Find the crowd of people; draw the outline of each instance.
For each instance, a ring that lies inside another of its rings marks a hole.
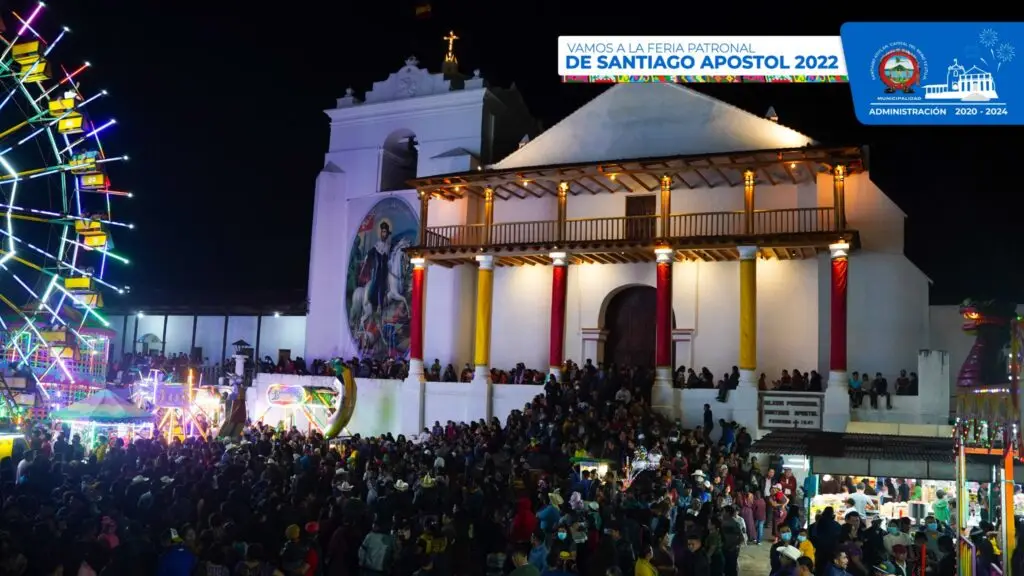
[[[917,395],[919,387],[917,373],[901,370],[895,382],[895,388],[890,390],[888,380],[878,371],[873,378],[867,373],[853,372],[849,378],[849,388],[852,401],[856,407],[860,407],[865,397],[870,397],[872,408],[878,408],[878,398],[886,398],[891,409],[891,395]],[[795,368],[791,371],[783,369],[778,379],[769,381],[767,373],[760,373],[757,383],[758,389],[762,391],[774,390],[800,392],[823,392],[828,384],[816,370],[801,371]],[[674,372],[674,385],[678,388],[697,388],[727,390],[736,388],[740,379],[739,367],[733,366],[730,372],[717,379],[708,367],[702,367],[699,371],[679,365]]]
[[[884,532],[855,512],[840,519],[828,508],[818,518],[806,519],[806,491],[777,458],[765,461],[749,454],[752,438],[744,428],[714,417],[712,406],[705,405],[702,426],[690,430],[653,412],[649,406],[650,370],[626,369],[606,372],[589,363],[569,368],[563,382],[548,380],[541,395],[504,420],[435,424],[413,438],[396,435],[328,441],[317,435],[253,425],[234,441],[101,438],[89,448],[65,432],[34,432],[29,452],[0,460],[0,576],[75,574],[80,576],[128,574],[262,576],[507,576],[738,576],[741,546],[770,545],[770,562],[755,571],[780,576],[871,576],[876,563],[891,563],[893,575],[912,576],[916,550],[925,550],[929,576],[951,576],[948,528],[930,519],[916,535],[909,524]],[[630,480],[621,466],[639,449],[662,456],[659,467]],[[605,476],[580,462],[609,462]]]
[[[133,382],[138,378],[147,376],[151,370],[159,370],[183,382],[190,368],[204,364],[200,362],[196,362],[187,354],[183,352],[164,356],[163,352],[147,354],[142,354],[127,352],[117,360],[111,362],[108,368],[108,374],[107,381],[120,385],[127,385]],[[209,359],[205,359],[205,363],[209,364]]]

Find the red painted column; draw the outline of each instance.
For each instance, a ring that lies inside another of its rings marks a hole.
[[[567,288],[567,253],[551,253],[550,257],[553,263],[549,352],[549,363],[550,373],[560,378],[562,364],[564,360],[564,343],[566,312]]]
[[[672,357],[671,351],[672,343],[672,249],[656,249],[656,335],[655,352],[656,378],[664,379],[666,368],[668,373],[669,384],[671,384]]]
[[[847,385],[847,301],[848,279],[848,261],[849,245],[844,242],[830,245],[831,261],[831,269],[830,332],[830,382]]]
[[[410,258],[413,265],[411,284],[411,291],[410,344],[409,353],[410,359],[409,372],[410,376],[424,377],[423,362],[424,309],[425,270],[426,260],[422,258]]]

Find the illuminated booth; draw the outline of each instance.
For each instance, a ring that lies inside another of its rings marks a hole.
[[[152,437],[153,427],[153,414],[120,397],[110,390],[102,390],[85,399],[49,414],[52,421],[69,426],[73,434],[80,434],[84,445],[91,447],[99,435],[123,438],[128,442],[137,436],[148,438]]]
[[[814,479],[817,493],[809,502],[809,521],[826,507],[832,507],[839,519],[846,514],[848,496],[844,495],[839,477],[850,477],[854,484],[863,483],[879,493],[885,479],[907,479],[912,485],[912,494],[918,497],[907,503],[884,502],[879,495],[871,496],[874,510],[868,516],[879,516],[887,520],[909,517],[919,525],[930,512],[940,490],[953,499],[960,493],[956,481],[956,466],[952,455],[953,441],[949,436],[919,436],[921,427],[908,425],[899,435],[866,434],[791,430],[775,430],[754,443],[750,451],[755,454],[782,456],[781,467],[791,468],[799,487],[808,476]],[[979,483],[991,481],[991,468],[978,464],[972,470],[975,503]],[[823,488],[834,484],[839,490],[832,494],[821,493]],[[925,426],[936,431],[947,427]]]

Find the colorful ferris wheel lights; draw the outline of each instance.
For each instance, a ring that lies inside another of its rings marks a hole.
[[[26,30],[32,31],[35,36],[39,37],[40,35],[31,28],[31,25],[40,12],[45,6],[44,2],[39,2],[31,13],[27,20],[22,20],[22,18],[12,11],[13,15],[23,24],[17,35],[19,37],[23,35]]]
[[[15,315],[0,319],[0,340],[6,361],[29,365],[37,382],[52,377],[73,382],[83,376],[91,380],[104,379],[110,323],[100,313],[104,290],[122,294],[127,291],[105,279],[110,264],[129,265],[129,259],[114,249],[112,230],[134,226],[115,220],[111,201],[133,195],[113,188],[109,171],[113,163],[128,161],[128,155],[106,155],[101,138],[117,122],[114,118],[95,123],[89,116],[88,105],[108,93],[105,89],[84,97],[80,80],[93,65],[87,60],[67,68],[58,61],[58,45],[70,31],[67,26],[56,28],[51,39],[46,37],[46,24],[40,16],[44,6],[40,1],[25,17],[13,12],[18,33],[7,37],[0,26],[0,211],[4,217],[0,225],[0,299]]]

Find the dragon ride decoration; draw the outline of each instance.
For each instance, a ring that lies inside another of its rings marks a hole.
[[[1010,427],[1019,420],[1018,392],[1013,372],[1017,362],[1010,362],[1014,355],[1020,355],[1019,346],[1010,344],[1021,341],[1014,334],[1019,331],[1014,303],[966,300],[960,307],[964,332],[975,335],[975,341],[959,372],[957,379],[957,416],[962,425],[961,435],[963,440],[967,440],[967,435],[973,436],[974,443],[991,446],[993,439],[998,443],[1008,439],[1002,429],[1009,431]]]
[[[1022,322],[1014,304],[994,301],[982,302],[967,300],[960,307],[964,332],[975,335],[975,341],[958,374],[956,385],[956,422],[954,433],[956,454],[957,495],[968,494],[968,456],[993,459],[1002,463],[990,462],[1001,486],[1013,486],[1015,464],[1020,456],[1021,440],[1019,397],[1020,371],[1023,358]],[[1004,554],[1011,556],[1016,543],[1013,492],[1004,490],[1000,498],[1002,502],[999,541]],[[974,552],[969,542],[960,539],[960,574],[972,574]],[[969,517],[968,498],[960,496],[957,500],[957,526],[966,526]]]
[[[336,437],[342,432],[353,416],[357,397],[357,389],[354,377],[349,367],[345,365],[340,358],[331,359],[331,365],[342,391],[338,396],[336,411],[329,419],[324,431],[325,438],[330,439]]]

